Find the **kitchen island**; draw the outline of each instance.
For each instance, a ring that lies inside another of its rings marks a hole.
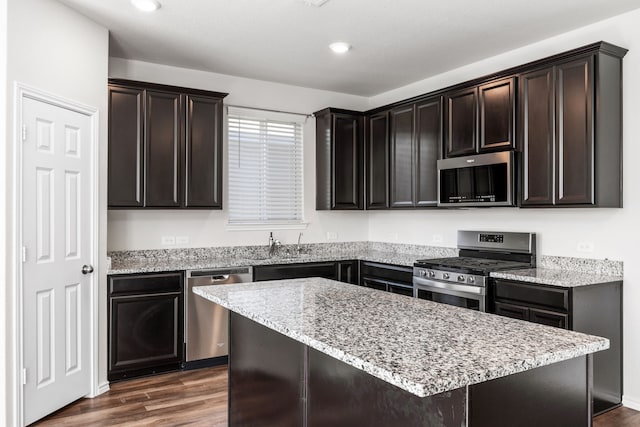
[[[229,422],[231,426],[259,425],[270,426],[467,426],[591,426],[591,353],[609,348],[607,339],[368,289],[324,279],[313,278],[194,288],[194,293],[230,309],[229,402]]]

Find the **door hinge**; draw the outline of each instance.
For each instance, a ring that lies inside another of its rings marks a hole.
[[[27,384],[27,369],[25,368],[23,368],[22,384],[25,385]]]
[[[23,263],[27,261],[27,250],[26,246],[23,246],[22,249],[22,261]]]
[[[26,141],[27,139],[27,128],[26,124],[23,124],[22,127],[22,141]]]

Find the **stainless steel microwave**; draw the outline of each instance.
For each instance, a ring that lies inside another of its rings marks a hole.
[[[438,206],[447,207],[514,206],[514,191],[515,187],[514,170],[514,151],[509,151],[499,152],[438,160],[437,164],[438,174]]]

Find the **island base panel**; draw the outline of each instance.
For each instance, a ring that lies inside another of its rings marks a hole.
[[[302,427],[305,407],[303,393],[306,345],[300,343],[237,314],[229,311],[230,319],[229,330],[230,334],[229,351],[229,425],[235,427],[256,427],[260,426],[295,427]]]
[[[308,406],[308,427],[352,427],[357,426],[378,427],[401,426],[428,426],[465,427],[466,388],[459,388],[452,391],[421,398],[314,349],[309,349]]]
[[[583,427],[592,425],[591,389],[592,385],[592,358],[588,355],[477,384],[422,398],[261,325],[238,314],[230,311],[229,394],[229,426],[234,427],[253,427],[380,426],[463,427],[508,426],[535,427],[542,426]]]
[[[469,427],[510,427],[516,425],[522,427],[534,427],[539,426],[552,427],[591,426],[593,410],[591,406],[592,363],[591,355],[587,355],[469,386]]]

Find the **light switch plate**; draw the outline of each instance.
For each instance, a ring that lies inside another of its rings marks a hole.
[[[175,241],[176,244],[178,245],[182,245],[189,244],[190,238],[189,240],[189,236],[176,236]]]
[[[326,234],[327,240],[337,240],[338,236],[337,232],[332,231],[328,231]]]
[[[164,245],[175,245],[176,241],[175,236],[162,236],[161,239],[161,244]]]

